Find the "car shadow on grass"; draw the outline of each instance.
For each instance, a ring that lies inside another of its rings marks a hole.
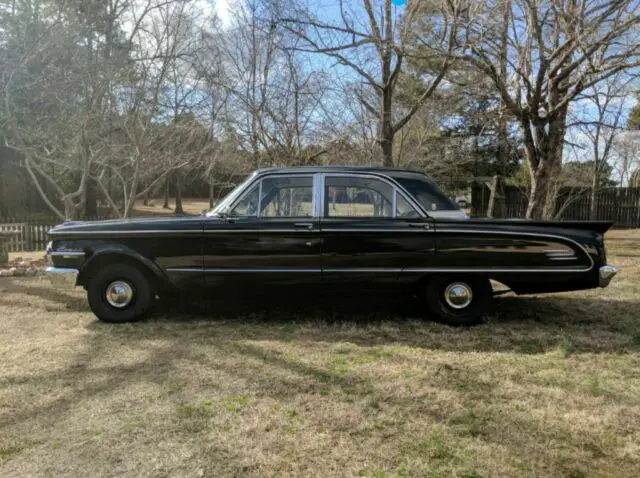
[[[129,334],[136,339],[151,337],[163,339],[185,337],[197,330],[199,335],[214,335],[217,341],[258,340],[294,340],[348,342],[363,346],[373,346],[397,344],[426,348],[459,351],[513,352],[538,355],[555,349],[566,355],[577,353],[623,353],[640,349],[640,324],[636,319],[640,300],[612,300],[581,295],[560,294],[524,297],[507,295],[496,299],[484,323],[474,327],[452,327],[434,321],[424,314],[421,304],[414,300],[398,300],[383,296],[364,296],[336,299],[319,296],[290,298],[226,298],[222,300],[206,300],[190,297],[156,301],[149,319],[126,326]],[[53,304],[51,311],[63,310],[87,313],[87,317],[93,317],[83,294],[57,291],[30,280],[22,286],[13,283],[0,297],[0,303],[11,306],[13,293],[37,296]],[[120,326],[90,320],[87,327],[98,334],[110,334]]]
[[[257,340],[350,342],[361,346],[400,345],[456,351],[512,352],[528,354],[538,354],[556,350],[565,355],[580,353],[621,353],[640,350],[640,323],[635,319],[640,301],[628,300],[610,300],[562,295],[527,297],[506,296],[496,299],[484,322],[475,327],[452,327],[438,322],[424,313],[418,302],[377,298],[328,301],[321,298],[301,304],[272,301],[251,302],[191,301],[158,302],[150,318],[133,326],[145,334],[157,335],[161,339],[168,329],[179,334],[181,326],[214,332],[218,340]],[[91,327],[101,328],[105,325],[94,322]]]

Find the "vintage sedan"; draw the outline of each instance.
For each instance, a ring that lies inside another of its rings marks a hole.
[[[294,298],[302,288],[318,294],[340,294],[401,292],[422,300],[424,309],[447,323],[458,325],[474,324],[486,313],[493,296],[491,280],[502,283],[517,294],[544,293],[606,287],[618,270],[606,262],[604,234],[612,224],[607,222],[545,222],[525,220],[470,220],[425,174],[415,171],[385,168],[322,166],[262,169],[254,172],[209,212],[198,217],[172,217],[86,222],[68,221],[50,230],[48,275],[55,286],[86,288],[91,309],[99,319],[108,322],[126,322],[144,318],[155,297],[196,292],[250,300],[257,293],[283,293]]]

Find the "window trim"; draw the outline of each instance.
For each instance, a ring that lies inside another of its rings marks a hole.
[[[306,172],[307,173],[284,173],[266,174],[257,176],[254,181],[250,182],[245,189],[227,209],[230,212],[250,193],[257,182],[259,182],[258,187],[258,215],[254,216],[231,216],[235,218],[249,218],[263,220],[271,220],[275,219],[279,220],[286,219],[294,219],[298,220],[302,219],[317,218],[314,214],[316,210],[316,200],[315,187],[316,185],[315,174]],[[262,189],[263,181],[267,179],[278,178],[284,178],[290,177],[309,178],[313,181],[311,182],[312,192],[311,216],[297,216],[271,217],[260,215],[262,200]]]
[[[326,194],[326,177],[333,177],[358,178],[371,179],[377,179],[387,184],[391,187],[393,192],[392,199],[392,214],[391,219],[396,219],[397,196],[398,192],[418,214],[422,220],[428,217],[423,211],[421,207],[399,186],[389,179],[383,176],[375,174],[361,173],[340,172],[338,173],[318,173],[319,179],[318,183],[319,189],[315,194],[319,199],[318,217],[325,219],[339,218],[358,219],[383,219],[378,217],[337,216],[328,216],[325,208]]]
[[[330,217],[325,216],[325,177],[339,177],[354,178],[377,179],[389,185],[393,188],[395,201],[397,207],[397,195],[398,193],[412,206],[420,217],[415,219],[430,219],[429,215],[422,207],[394,178],[379,174],[374,173],[336,172],[314,172],[303,171],[292,173],[293,172],[281,173],[277,172],[262,174],[256,174],[252,181],[247,181],[246,187],[238,195],[232,203],[228,206],[227,211],[233,210],[237,205],[250,192],[256,181],[260,181],[260,189],[263,180],[270,178],[285,177],[312,177],[312,201],[311,210],[313,219],[327,219]],[[282,218],[270,218],[262,216],[238,216],[238,218],[271,219],[284,219]],[[393,218],[396,218],[396,207],[393,207]],[[259,192],[260,196],[259,200],[261,203],[261,189]]]

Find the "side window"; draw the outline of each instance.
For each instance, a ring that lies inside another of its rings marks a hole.
[[[283,176],[263,179],[254,184],[230,212],[234,216],[275,218],[282,217],[309,217],[313,215],[312,203],[313,177]]]
[[[416,219],[421,217],[417,210],[400,194],[397,194],[396,203],[396,217],[401,218],[416,218]]]
[[[267,178],[263,180],[262,191],[261,210],[260,217],[309,217],[313,216],[312,202],[313,196],[313,181],[312,177],[306,177],[292,176],[290,177],[279,177]]]
[[[342,177],[328,176],[325,179],[325,213],[327,217],[353,217],[386,218],[394,217],[393,204],[394,188],[385,182],[375,178],[352,177],[346,176]]]
[[[398,177],[394,178],[413,196],[427,212],[431,211],[452,210],[458,210],[457,205],[452,201],[433,183],[424,179]]]
[[[234,216],[249,217],[257,217],[258,208],[259,190],[261,181],[254,184],[251,188],[240,200],[230,212],[230,215]]]

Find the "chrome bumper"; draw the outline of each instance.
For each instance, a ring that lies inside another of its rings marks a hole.
[[[606,265],[599,268],[599,286],[605,288],[603,287],[607,287],[613,278],[618,272],[618,268],[610,265]]]
[[[72,289],[76,287],[77,283],[77,278],[80,272],[76,269],[68,268],[48,267],[45,272],[54,288],[63,289]]]

